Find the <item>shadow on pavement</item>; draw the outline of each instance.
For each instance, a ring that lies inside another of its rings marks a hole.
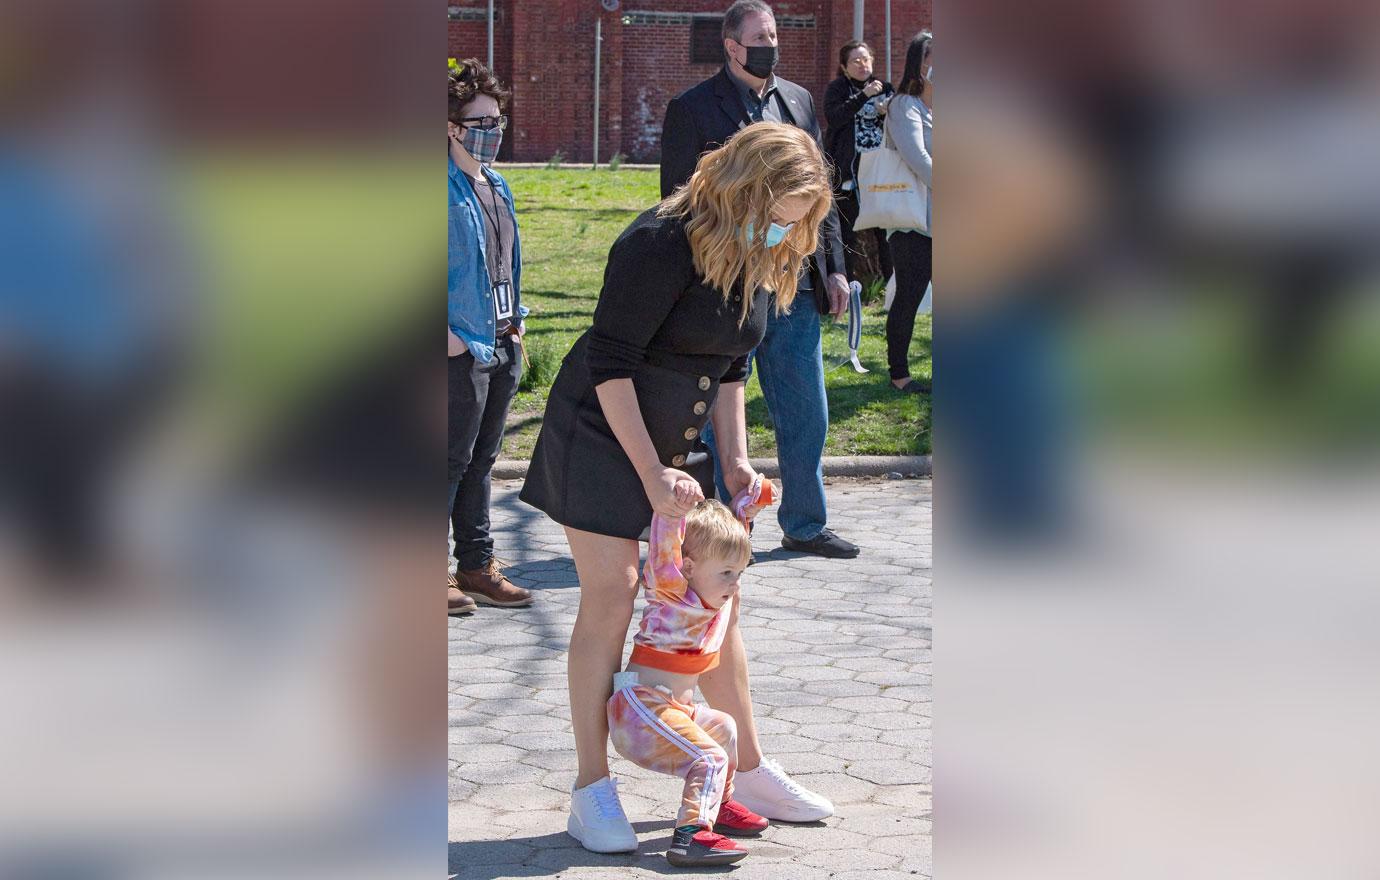
[[[448,852],[449,872],[459,880],[497,880],[501,878],[544,877],[553,876],[566,869],[576,867],[636,868],[667,875],[732,873],[738,866],[725,866],[714,868],[677,868],[666,862],[664,856],[671,840],[670,834],[642,842],[636,853],[600,854],[587,851],[563,831],[539,836],[480,841],[450,842]],[[675,823],[670,820],[632,822],[636,832],[670,831]]]
[[[779,546],[767,552],[754,551],[753,558],[753,563],[758,563],[767,561],[792,560],[806,558],[812,558],[813,555],[798,551],[788,550]]]
[[[516,585],[535,591],[559,589],[578,589],[578,579],[573,560],[568,557],[563,557],[553,560],[542,560],[508,565],[504,569],[504,574]]]

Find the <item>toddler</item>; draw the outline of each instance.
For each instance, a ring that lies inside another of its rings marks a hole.
[[[746,857],[747,850],[724,835],[755,836],[768,826],[768,821],[732,799],[732,780],[737,760],[735,723],[732,716],[692,701],[699,675],[717,667],[720,647],[729,624],[741,576],[752,554],[747,529],[756,512],[773,501],[773,485],[759,476],[733,500],[732,511],[717,501],[702,501],[684,518],[653,517],[644,574],[646,606],[626,670],[615,675],[613,694],[607,705],[611,741],[619,754],[643,768],[682,777],[686,782],[667,859],[674,866],[723,865]]]

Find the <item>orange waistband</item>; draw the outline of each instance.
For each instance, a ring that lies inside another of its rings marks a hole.
[[[719,662],[718,652],[699,654],[685,654],[665,652],[646,645],[635,643],[629,661],[644,666],[678,674],[700,674],[716,668]]]

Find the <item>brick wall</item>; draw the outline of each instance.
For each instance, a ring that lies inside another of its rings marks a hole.
[[[596,19],[603,18],[599,160],[621,151],[632,161],[659,161],[661,122],[669,99],[713,74],[721,64],[690,63],[691,16],[697,13],[721,14],[729,0],[624,0],[618,13],[603,13],[598,0],[496,0],[495,72],[515,93],[509,112],[512,119],[501,158],[517,161],[546,161],[559,149],[569,162],[588,162],[592,155],[594,39]],[[774,4],[781,47],[780,75],[812,91],[820,112],[825,85],[837,75],[837,48],[853,35],[853,0],[783,0]],[[450,55],[485,57],[487,0],[452,0],[448,28]],[[899,80],[907,43],[916,30],[932,25],[932,0],[892,0],[893,78]],[[864,36],[876,49],[878,75],[885,75],[884,18],[885,0],[866,0]]]
[[[448,39],[448,57],[463,58],[472,57],[487,61],[487,0],[451,0],[447,23]],[[516,0],[495,0],[494,68],[497,75],[506,86],[512,87],[510,72],[513,68],[513,23],[509,8]],[[498,157],[505,162],[513,160],[514,147],[510,137],[506,136]],[[516,120],[512,101],[507,111],[514,122],[510,123],[509,135]]]
[[[932,0],[892,0],[892,67],[889,77],[886,68],[885,23],[885,0],[865,0],[864,15],[864,38],[872,47],[875,54],[874,68],[877,75],[898,85],[904,67],[905,53],[911,38],[922,28],[932,28]],[[832,5],[832,56],[829,60],[833,77],[837,75],[837,48],[853,38],[853,0],[836,0]]]

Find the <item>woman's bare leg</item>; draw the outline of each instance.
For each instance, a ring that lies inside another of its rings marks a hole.
[[[612,694],[612,676],[618,671],[632,613],[638,577],[639,547],[635,540],[610,537],[566,527],[565,531],[580,583],[580,605],[571,637],[568,658],[568,681],[572,722],[579,766],[575,787],[580,789],[608,775],[606,703]]]
[[[739,603],[735,602],[730,624],[721,648],[719,666],[699,678],[699,689],[710,706],[731,715],[737,724],[738,771],[750,771],[757,768],[762,758],[761,749],[753,715],[746,653],[738,625]]]

